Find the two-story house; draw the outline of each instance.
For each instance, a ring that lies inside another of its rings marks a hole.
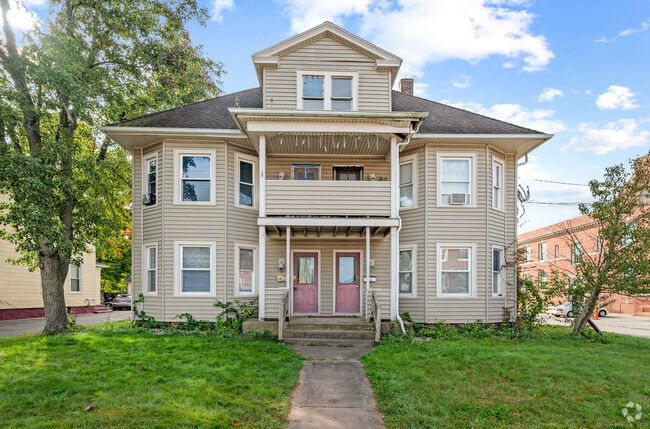
[[[518,160],[552,136],[411,95],[414,81],[402,79],[399,92],[392,89],[403,60],[327,21],[251,56],[261,86],[107,126],[101,129],[131,153],[133,165],[133,291],[145,294],[144,311],[160,320],[171,321],[179,313],[190,313],[197,319],[214,319],[219,309],[213,306],[214,301],[259,298],[259,319],[276,319],[285,299],[291,316],[368,316],[373,299],[380,304],[386,320],[407,311],[417,322],[499,322],[516,311],[515,268],[506,268],[506,261],[514,261],[517,246],[516,183]]]

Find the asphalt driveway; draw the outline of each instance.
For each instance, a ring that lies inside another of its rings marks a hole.
[[[43,330],[45,326],[45,318],[31,318],[29,319],[23,319],[4,321],[0,321],[0,337],[18,335],[24,333],[38,332]],[[130,319],[131,311],[115,311],[110,313],[86,314],[81,314],[77,316],[77,323],[81,325],[90,325]]]
[[[603,331],[621,334],[650,338],[650,317],[635,316],[626,314],[611,313],[605,317],[593,321]],[[547,325],[568,325],[572,319],[560,318],[550,315],[544,315],[543,319]]]

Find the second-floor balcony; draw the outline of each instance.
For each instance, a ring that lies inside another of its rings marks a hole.
[[[356,216],[387,217],[391,215],[391,181],[363,181],[319,180],[266,180],[266,214],[270,216]]]

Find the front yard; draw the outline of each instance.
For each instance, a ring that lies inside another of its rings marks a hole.
[[[628,426],[622,411],[627,402],[635,402],[643,407],[644,415],[639,423],[647,425],[650,420],[650,340],[640,338],[607,334],[613,340],[608,343],[595,343],[583,338],[571,339],[567,329],[546,327],[535,339],[512,340],[499,338],[440,340],[409,344],[403,343],[381,345],[360,359],[374,389],[379,412],[386,414],[385,424],[393,428],[455,427],[565,427]]]
[[[210,427],[252,427],[275,428],[284,426],[282,418],[289,409],[291,391],[295,387],[302,363],[300,357],[283,345],[271,342],[219,337],[213,334],[172,334],[135,333],[119,329],[114,332],[109,328],[93,328],[83,332],[52,336],[21,336],[0,339],[0,427]],[[94,405],[89,411],[83,411],[88,405]]]

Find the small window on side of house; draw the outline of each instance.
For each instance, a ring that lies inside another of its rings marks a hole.
[[[238,165],[239,169],[239,182],[238,205],[243,206],[253,207],[255,203],[254,184],[254,176],[255,172],[254,163],[245,160],[239,159]]]
[[[493,162],[493,172],[492,179],[493,183],[492,200],[492,208],[499,210],[504,210],[503,176],[503,162],[499,160],[495,159]]]
[[[440,164],[440,184],[439,188],[440,196],[440,204],[444,206],[468,206],[473,205],[473,186],[472,179],[473,175],[472,166],[473,162],[471,157],[442,157]]]
[[[237,270],[237,278],[236,295],[240,296],[247,295],[253,295],[255,292],[256,277],[255,279],[256,257],[256,248],[253,246],[236,246]]]
[[[573,265],[577,265],[581,263],[582,259],[583,247],[581,243],[579,243],[571,245],[571,264]]]
[[[411,161],[400,164],[399,171],[400,175],[399,179],[400,199],[400,208],[408,208],[413,207],[414,203],[413,171],[413,161]]]
[[[493,265],[492,270],[492,293],[493,297],[503,296],[504,283],[503,264],[504,266],[503,255],[503,249],[493,249],[492,262]]]
[[[211,253],[212,248],[208,246],[184,245],[180,247],[181,257],[181,262],[180,291],[182,294],[207,293],[211,292]]]
[[[211,160],[210,156],[196,155],[181,155],[181,202],[211,202]]]
[[[472,261],[472,248],[463,246],[442,246],[438,263],[440,268],[439,271],[440,275],[438,289],[440,296],[473,296]],[[442,259],[446,256],[446,260]]]
[[[412,295],[414,292],[414,263],[413,259],[414,255],[413,249],[401,249],[399,253],[399,293],[405,295]]]
[[[339,110],[348,111],[352,110],[352,77],[332,77],[331,82],[332,86],[331,105],[331,110]]]
[[[81,293],[81,266],[77,265],[71,264],[69,268],[70,290],[71,293]]]
[[[147,246],[146,251],[147,264],[146,281],[147,282],[146,291],[148,293],[155,294],[157,291],[157,246]]]
[[[547,259],[547,243],[539,243],[538,247],[539,255],[539,261],[546,261]]]
[[[555,259],[560,259],[560,247],[559,245],[555,245]]]
[[[157,160],[158,159],[154,158],[147,161],[147,193],[151,194],[155,196],[157,195]]]

